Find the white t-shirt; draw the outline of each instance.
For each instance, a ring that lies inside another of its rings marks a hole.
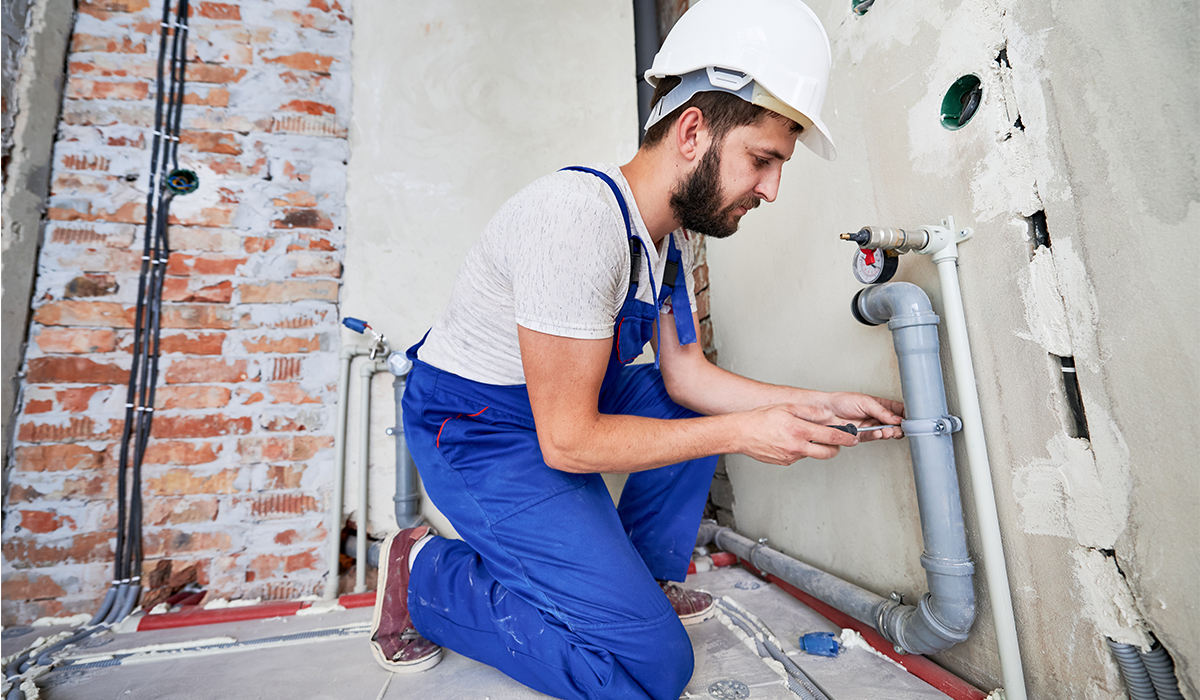
[[[493,217],[462,263],[448,306],[434,324],[418,355],[422,361],[470,380],[497,385],[525,384],[517,333],[517,325],[548,334],[578,339],[601,339],[613,336],[613,324],[629,290],[630,250],[619,205],[606,183],[591,173],[560,171],[540,178],[509,199]],[[637,298],[653,304],[648,266],[653,268],[655,288],[660,288],[667,255],[669,237],[656,249],[643,222],[628,184],[616,165],[589,166],[612,177],[625,198],[634,232],[645,242],[648,253],[641,263]],[[680,250],[691,310],[696,310],[693,279],[694,253],[684,231],[675,231],[676,245]],[[669,298],[662,310],[665,315],[671,307]]]

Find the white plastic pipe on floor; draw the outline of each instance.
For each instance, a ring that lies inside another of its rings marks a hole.
[[[963,423],[962,431],[972,485],[972,495],[978,521],[983,563],[997,641],[1006,700],[1026,700],[1027,696],[1020,651],[989,459],[987,452],[978,394],[957,270],[957,242],[959,235],[955,230],[951,219],[941,233],[929,226],[930,246],[918,252],[931,255],[938,272],[942,294],[943,313],[959,402],[958,412]]]

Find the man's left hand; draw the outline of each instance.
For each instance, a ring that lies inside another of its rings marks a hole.
[[[858,433],[860,442],[882,439],[903,437],[903,433],[899,425],[904,416],[904,407],[902,402],[853,392],[837,392],[824,394],[815,402],[836,415],[842,423],[850,422],[861,428],[882,425],[896,426],[872,431]]]

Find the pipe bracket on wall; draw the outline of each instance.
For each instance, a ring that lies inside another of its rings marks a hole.
[[[958,417],[949,415],[938,418],[902,420],[900,425],[905,434],[909,436],[930,436],[949,435],[962,429],[962,421]]]

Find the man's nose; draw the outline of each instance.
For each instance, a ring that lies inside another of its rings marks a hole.
[[[774,169],[771,173],[765,176],[757,185],[754,190],[754,194],[764,201],[771,202],[775,201],[777,196],[781,177],[781,173],[780,169]]]

